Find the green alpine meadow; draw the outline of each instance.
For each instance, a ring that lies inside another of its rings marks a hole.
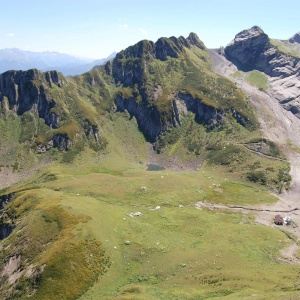
[[[299,153],[300,108],[299,103],[300,45],[296,37],[292,40],[271,40],[259,26],[238,33],[226,48],[208,49],[194,32],[185,37],[161,37],[156,42],[143,40],[117,53],[113,59],[81,75],[65,76],[54,70],[45,72],[35,69],[23,71],[11,70],[0,74],[0,296],[2,300],[85,300],[104,299],[109,300],[298,299],[300,292],[299,209],[300,176]],[[282,222],[280,226],[273,223],[277,214]]]

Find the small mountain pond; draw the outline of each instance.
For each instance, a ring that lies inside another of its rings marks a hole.
[[[147,169],[145,170],[150,171],[160,171],[165,169],[164,167],[157,165],[152,164],[148,164],[147,167]]]

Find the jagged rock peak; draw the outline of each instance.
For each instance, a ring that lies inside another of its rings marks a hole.
[[[291,55],[273,44],[269,37],[257,26],[255,26],[250,29],[244,30],[235,37],[234,41],[225,48],[225,55],[227,59],[231,61],[240,69],[244,71],[259,70],[272,77],[280,77],[278,76],[287,77],[293,75],[298,76],[300,69],[300,61],[298,57]]]
[[[194,45],[198,47],[203,50],[207,49],[206,48],[204,44],[195,33],[191,32],[186,40],[192,45]]]
[[[56,71],[51,71],[43,72],[39,70],[35,69],[30,69],[26,71],[18,71],[14,70],[3,72],[5,73],[0,74],[0,81],[7,80],[9,80],[18,84],[19,81],[26,80],[30,81],[37,80],[44,82],[50,85],[54,84],[58,86],[58,87],[62,87],[66,82],[66,80],[62,74]]]
[[[237,34],[234,39],[229,45],[233,45],[231,44],[242,42],[246,40],[252,39],[256,37],[263,36],[263,37],[268,39],[268,37],[261,28],[257,26],[254,26],[249,29],[244,30]]]
[[[58,127],[59,120],[59,116],[51,111],[56,105],[56,101],[52,97],[47,91],[47,87],[53,87],[54,85],[61,87],[66,84],[66,80],[61,73],[54,71],[42,72],[36,69],[32,69],[25,71],[8,71],[0,74],[0,104],[5,108],[7,103],[8,110],[16,112],[19,115],[23,115],[25,112],[33,110],[39,117],[45,120],[46,125],[56,128]]]
[[[129,58],[145,58],[150,55],[151,57],[162,60],[166,60],[168,56],[176,58],[183,52],[185,47],[188,48],[195,46],[203,50],[207,50],[204,44],[195,33],[190,33],[187,38],[181,37],[177,38],[173,36],[169,38],[163,37],[159,38],[155,43],[151,41],[147,40],[143,40],[134,45],[127,48],[128,49],[123,50],[116,55],[116,59]]]
[[[294,43],[299,43],[300,45],[300,32],[297,33],[292,37],[289,39],[289,42]]]

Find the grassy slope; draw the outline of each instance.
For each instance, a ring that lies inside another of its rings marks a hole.
[[[199,171],[178,172],[167,170],[149,173],[140,162],[146,159],[146,149],[143,138],[137,131],[134,119],[129,122],[118,114],[115,120],[104,129],[104,134],[110,135],[110,143],[107,152],[94,152],[88,148],[76,157],[72,164],[51,164],[24,185],[20,182],[14,189],[35,188],[25,193],[32,193],[31,199],[38,197],[38,202],[27,216],[34,221],[27,234],[33,234],[33,240],[39,238],[41,244],[49,246],[40,250],[33,241],[31,251],[43,251],[32,261],[37,266],[45,263],[46,267],[35,299],[57,299],[75,299],[82,291],[87,290],[79,299],[204,299],[212,297],[247,297],[255,293],[265,300],[272,294],[276,296],[294,294],[298,269],[291,265],[280,265],[276,260],[280,255],[279,250],[290,243],[286,235],[280,231],[255,224],[253,215],[222,211],[198,210],[193,207],[196,201],[206,201],[214,203],[247,204],[272,203],[276,199],[269,195],[266,187],[245,182],[238,172],[228,173],[228,166],[203,165]],[[109,257],[108,271],[95,280],[103,270],[101,266],[105,257]],[[84,267],[85,261],[81,258],[93,254],[93,264]],[[60,229],[55,229],[56,220],[63,217],[64,223]],[[14,240],[16,232],[4,242],[23,244],[18,240]],[[143,212],[141,217],[133,218],[127,215],[137,211]],[[28,289],[28,283],[23,281],[19,287],[21,292]],[[91,281],[78,277],[82,269]],[[22,202],[22,193],[13,205]],[[150,210],[160,205],[160,210]],[[75,284],[78,280],[83,283],[79,286]],[[258,155],[254,158],[263,161]],[[23,217],[24,227],[27,219]],[[49,222],[42,226],[45,219]],[[131,139],[131,146],[126,142]],[[55,241],[48,245],[49,240]],[[72,271],[72,265],[77,267]]]
[[[252,183],[246,180],[246,172],[251,171],[263,171],[267,178],[267,184],[276,187],[278,169],[286,167],[285,162],[257,155],[242,144],[260,136],[259,132],[246,130],[232,120],[223,131],[206,132],[202,126],[191,121],[193,116],[189,114],[181,128],[175,129],[175,137],[169,137],[172,141],[163,148],[165,157],[176,155],[183,160],[195,159],[197,155],[207,160],[198,171],[177,172],[168,170],[147,173],[143,164],[147,159],[147,151],[144,138],[137,128],[136,122],[125,113],[107,114],[110,103],[105,101],[117,91],[100,70],[95,70],[82,76],[70,79],[67,87],[61,94],[57,88],[50,91],[61,101],[62,113],[67,115],[61,128],[55,131],[64,132],[79,138],[71,124],[78,126],[86,117],[92,125],[97,124],[108,143],[106,150],[95,152],[86,146],[92,142],[86,140],[81,152],[59,154],[53,149],[49,153],[73,164],[54,163],[42,169],[32,178],[15,185],[4,192],[19,191],[15,199],[7,208],[6,213],[18,226],[12,235],[1,243],[1,261],[6,262],[12,255],[24,257],[22,268],[28,269],[31,264],[35,268],[46,264],[44,272],[35,282],[23,276],[17,287],[16,299],[21,299],[36,289],[34,299],[152,299],[205,299],[215,297],[225,297],[229,299],[246,298],[257,293],[261,299],[268,299],[272,293],[275,297],[296,293],[297,270],[294,266],[279,264],[276,259],[280,256],[279,250],[290,243],[286,235],[280,231],[255,224],[253,216],[224,211],[196,210],[193,205],[198,201],[217,203],[247,205],[272,202],[276,199],[269,194],[267,186]],[[201,52],[188,54],[190,60],[159,62],[154,62],[155,76],[161,76],[154,82],[163,85],[162,106],[168,95],[175,92],[172,82],[195,93],[195,88],[207,80],[222,88],[205,92],[211,96],[206,99],[211,105],[226,107],[227,92],[237,96],[231,99],[240,109],[244,109],[234,85],[215,76],[210,79],[208,68],[199,78],[192,75],[175,74],[177,69],[191,70],[196,74],[198,69],[197,64],[208,66]],[[4,145],[22,136],[20,121],[11,117],[2,129],[10,135]],[[142,217],[132,218],[128,213],[142,211]],[[19,155],[15,152],[14,156],[6,154],[13,164]],[[36,156],[31,153],[28,159],[37,160]],[[160,205],[160,210],[150,210]],[[226,92],[222,99],[219,94]],[[109,265],[108,271],[101,275]]]
[[[95,159],[82,158],[83,166],[78,159],[76,175],[66,167],[64,175],[59,165],[59,179],[41,184],[37,192],[47,208],[47,199],[59,201],[60,207],[70,216],[90,217],[83,223],[78,223],[73,231],[77,239],[101,241],[102,248],[112,264],[109,269],[81,299],[192,299],[211,296],[222,296],[233,293],[245,295],[256,293],[278,293],[283,290],[291,291],[295,289],[293,282],[297,276],[297,267],[276,263],[280,249],[289,243],[287,237],[280,231],[255,224],[253,216],[223,211],[195,210],[194,203],[200,200],[224,203],[245,204],[271,202],[275,199],[268,195],[267,190],[254,185],[247,185],[236,177],[228,174],[220,166],[213,169],[205,167],[200,171],[188,172],[173,172],[168,170],[157,172],[147,172],[138,165],[132,165],[130,170],[119,168],[119,174],[115,172],[111,174],[94,172],[82,175],[95,165]],[[142,216],[138,218],[131,218],[128,213],[142,211]],[[58,168],[54,165],[48,170],[55,174]],[[57,259],[66,252],[57,251]],[[153,210],[157,205],[161,206],[161,210]],[[70,274],[64,274],[67,283]],[[69,299],[66,295],[61,294],[62,299]],[[69,260],[76,259],[70,255]],[[217,189],[214,184],[220,185]]]
[[[291,56],[293,56],[299,59],[300,57],[300,48],[298,44],[296,43],[291,43],[288,41],[282,40],[270,39],[270,41],[271,45],[277,48],[278,50]]]
[[[266,75],[262,72],[255,70],[247,72],[237,71],[233,74],[233,77],[238,78],[238,79],[241,78],[244,80],[245,80],[250,84],[254,86],[263,91],[268,91],[268,79]]]
[[[252,109],[245,100],[245,95],[229,80],[216,74],[210,70],[209,53],[196,47],[190,49],[185,48],[185,51],[179,54],[179,58],[169,58],[165,61],[153,59],[144,61],[140,58],[132,59],[122,59],[122,64],[131,66],[134,65],[145,65],[142,82],[147,91],[148,97],[147,101],[152,105],[157,106],[158,110],[168,115],[173,108],[172,103],[174,96],[178,91],[187,94],[211,107],[226,111],[231,108],[233,108],[247,119],[250,126],[257,127],[257,121]],[[119,90],[124,99],[133,98],[138,102],[141,92],[137,89],[137,85],[124,87],[120,83]]]

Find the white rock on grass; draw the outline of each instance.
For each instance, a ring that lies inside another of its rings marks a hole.
[[[135,216],[141,216],[143,214],[140,212],[136,212],[132,215]]]

